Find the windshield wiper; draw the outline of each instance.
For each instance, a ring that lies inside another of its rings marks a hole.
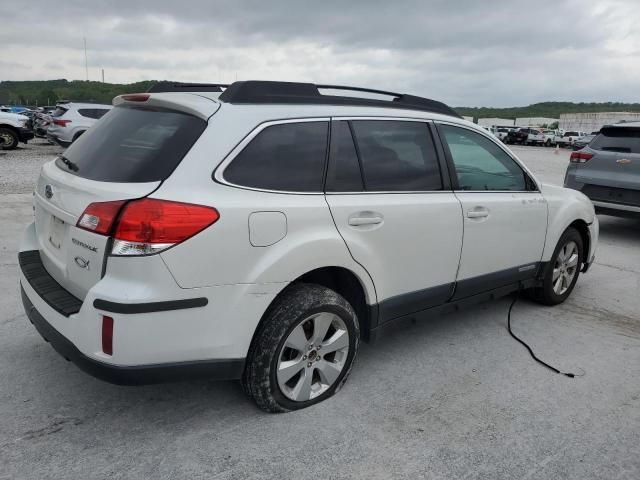
[[[74,171],[74,172],[79,170],[79,167],[73,162],[67,158],[60,154],[59,158],[62,162],[69,170]]]

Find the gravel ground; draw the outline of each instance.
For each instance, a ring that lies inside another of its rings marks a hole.
[[[63,148],[49,143],[43,139],[37,138],[32,140],[26,145],[21,143],[17,149],[12,151],[0,151],[0,194],[11,193],[30,193],[33,191],[39,170],[43,163],[55,158],[55,156],[63,151]]]
[[[95,380],[62,359],[41,339],[24,315],[18,295],[16,253],[20,232],[31,219],[30,194],[40,164],[56,150],[33,144],[0,158],[3,164],[0,203],[0,335],[0,479],[151,478],[157,479],[338,478],[387,479],[445,478],[468,479],[640,479],[640,229],[640,222],[601,216],[601,239],[596,264],[580,280],[571,298],[559,307],[547,308],[522,300],[514,308],[513,327],[542,357],[564,370],[586,372],[575,380],[559,376],[533,362],[524,348],[509,337],[505,327],[509,298],[393,331],[375,346],[363,345],[349,381],[337,396],[310,409],[283,415],[265,415],[245,399],[237,382],[193,382],[143,387],[118,387]],[[561,184],[569,152],[517,146],[514,150],[542,180]]]

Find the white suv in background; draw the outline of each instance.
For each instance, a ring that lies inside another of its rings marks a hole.
[[[113,107],[110,105],[106,105],[87,103],[61,103],[56,106],[55,111],[51,114],[52,122],[48,128],[47,133],[47,138],[52,142],[67,147],[82,135]]]
[[[263,410],[278,412],[303,408],[328,398],[344,384],[356,356],[360,339],[371,341],[384,335],[385,328],[402,321],[425,318],[525,288],[543,304],[557,304],[568,298],[580,274],[593,262],[599,225],[591,202],[578,191],[541,184],[501,142],[442,103],[409,95],[386,92],[391,101],[322,94],[326,91],[363,91],[353,88],[296,83],[245,81],[224,88],[182,85],[152,89],[151,93],[123,95],[114,100],[115,107],[56,160],[43,165],[34,196],[34,221],[26,230],[18,253],[25,310],[38,331],[64,356],[92,375],[118,384],[134,384],[200,377],[242,380],[245,390]]]

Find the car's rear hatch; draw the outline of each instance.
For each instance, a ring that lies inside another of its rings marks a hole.
[[[67,290],[82,300],[90,288],[102,277],[111,245],[109,234],[103,235],[75,226],[88,206],[97,202],[125,201],[147,196],[157,188],[175,169],[205,129],[208,117],[216,111],[219,105],[213,102],[199,111],[192,105],[180,109],[180,97],[194,97],[194,95],[175,94],[169,101],[145,97],[141,100],[122,101],[54,161],[43,165],[34,196],[35,226],[42,261],[49,274]],[[171,95],[157,95],[164,98]]]
[[[593,200],[636,206],[640,206],[640,125],[638,126],[616,126],[604,127],[601,131],[582,152],[594,155],[583,163],[578,164],[576,171],[576,180],[584,185],[582,191]]]

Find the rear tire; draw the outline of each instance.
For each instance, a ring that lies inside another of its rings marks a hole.
[[[293,284],[285,290],[268,310],[255,335],[250,348],[242,381],[245,392],[254,400],[258,407],[268,412],[276,413],[302,409],[320,402],[334,395],[346,381],[356,356],[359,343],[359,327],[357,317],[352,307],[341,295],[330,289],[314,284]]]
[[[551,259],[547,264],[544,272],[543,281],[541,286],[533,290],[533,298],[540,303],[547,305],[556,305],[565,301],[572,292],[578,279],[584,256],[582,238],[578,231],[571,227],[562,234],[555,249]]]
[[[3,150],[11,150],[15,149],[18,145],[19,141],[18,135],[12,130],[8,128],[0,128],[0,148]]]

